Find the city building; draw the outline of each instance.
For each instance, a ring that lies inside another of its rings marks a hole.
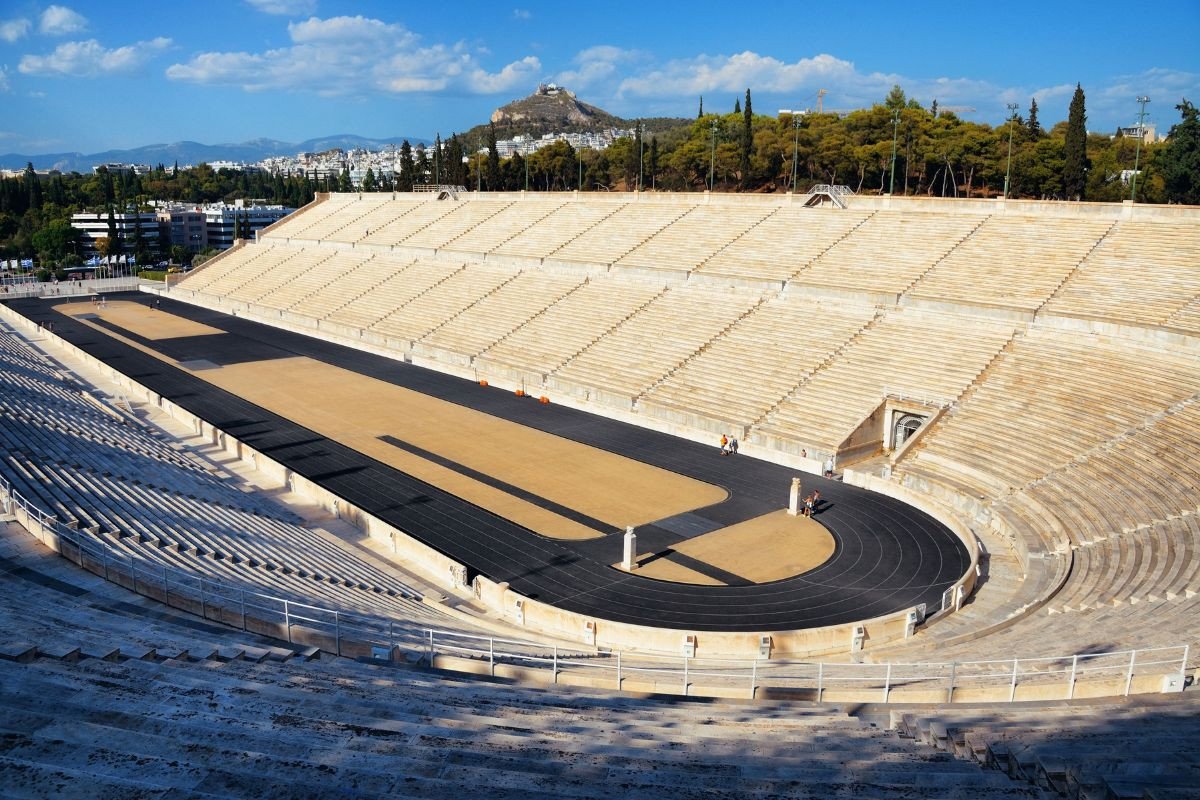
[[[134,213],[122,212],[112,214],[112,221],[124,253],[132,253],[139,234],[146,248],[153,250],[158,248],[160,232],[158,217],[154,212],[142,212]],[[98,241],[110,235],[108,212],[80,212],[72,215],[71,225],[82,232],[84,250],[80,256],[93,256],[99,254]]]

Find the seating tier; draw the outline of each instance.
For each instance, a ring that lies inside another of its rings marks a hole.
[[[1012,326],[950,314],[923,313],[896,308],[884,314],[839,351],[837,357],[810,376],[755,427],[751,439],[761,436],[781,437],[800,442],[824,454],[835,451],[855,428],[883,402],[885,392],[910,398],[925,398],[944,404],[958,398],[1013,335]]]
[[[1200,295],[1200,273],[1193,267],[1200,262],[1200,231],[1195,224],[1123,221],[1119,222],[1045,306],[1044,313],[1080,316],[1129,324],[1180,327],[1195,331],[1200,330],[1197,324],[1181,326],[1170,322]]]
[[[898,295],[967,237],[982,222],[979,216],[879,211],[853,230],[853,235],[841,239],[807,267],[794,276],[794,283],[819,287]]]
[[[814,209],[786,206],[780,208],[704,262],[696,271],[700,275],[783,282],[790,278],[868,218],[871,213],[862,211]]]
[[[761,298],[755,293],[717,290],[693,286],[684,286],[669,289],[547,377],[547,386],[575,391],[582,389],[600,389],[631,400],[644,392],[731,325],[759,302]]]
[[[686,411],[745,428],[758,420],[876,316],[874,307],[836,306],[819,304],[790,293],[773,298],[737,322],[730,329],[654,387],[639,402],[639,407],[652,415],[669,417]]]
[[[593,277],[577,290],[566,295],[529,322],[484,351],[474,362],[482,374],[494,374],[492,370],[509,367],[544,376],[602,337],[661,293],[664,289],[659,285],[610,277]]]
[[[696,207],[616,261],[615,266],[622,267],[676,271],[691,271],[768,217],[773,209],[769,207],[738,208],[707,205]]]
[[[909,296],[988,306],[998,306],[1032,312],[1048,299],[1112,226],[1112,222],[1040,217],[995,216],[989,218],[909,289]]]

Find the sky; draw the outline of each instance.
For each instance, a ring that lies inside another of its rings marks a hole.
[[[819,88],[826,109],[850,110],[879,103],[894,84],[925,106],[963,107],[960,117],[1000,125],[1013,102],[1024,116],[1033,97],[1045,128],[1064,118],[1076,82],[1085,90],[1089,130],[1106,132],[1137,122],[1137,95],[1149,96],[1148,120],[1164,132],[1180,118],[1174,107],[1183,97],[1200,104],[1200,0],[1159,0],[1148,6],[1105,0],[1086,2],[979,2],[761,2],[531,2],[527,0],[446,3],[338,2],[331,0],[215,0],[181,3],[112,0],[59,4],[0,0],[0,153],[95,152],[188,140],[214,145],[265,138],[294,142],[333,134],[430,139],[485,122],[494,109],[551,81],[573,90],[579,99],[624,117],[695,116],[702,95],[706,111],[729,111],[749,87],[757,114],[815,107]]]

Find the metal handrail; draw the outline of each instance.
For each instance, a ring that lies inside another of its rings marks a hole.
[[[404,644],[431,667],[440,655],[489,663],[493,676],[498,665],[518,665],[528,669],[550,670],[549,682],[557,684],[564,673],[608,673],[603,682],[621,691],[629,678],[651,676],[656,691],[688,693],[697,678],[708,679],[713,687],[744,686],[751,698],[763,689],[811,690],[819,701],[830,688],[874,684],[885,702],[897,685],[939,684],[950,701],[956,690],[1009,684],[1009,702],[1016,699],[1017,687],[1027,680],[1037,680],[1040,686],[1067,676],[1065,697],[1073,698],[1076,684],[1086,676],[1124,677],[1124,694],[1128,695],[1137,674],[1183,675],[1188,665],[1189,645],[1176,645],[1094,653],[956,662],[818,662],[775,658],[731,659],[599,652],[585,659],[577,651],[563,656],[559,646],[494,636],[424,627],[391,618],[312,603],[309,598],[283,597],[261,591],[261,587],[228,585],[198,574],[117,552],[105,541],[71,529],[15,491],[9,481],[0,474],[0,499],[8,512],[14,503],[40,531],[24,528],[45,544],[47,531],[75,547],[77,563],[83,568],[85,557],[100,564],[105,578],[120,585],[126,575],[134,591],[146,595],[161,587],[164,602],[171,606],[172,592],[180,604],[189,591],[206,618],[218,608],[239,612],[241,629],[248,630],[248,609],[256,612],[261,620],[278,619],[290,644],[295,626],[313,629],[319,635],[331,636],[333,652],[342,656],[345,643],[352,641],[386,648],[387,654]],[[64,558],[71,558],[60,544],[58,551]]]

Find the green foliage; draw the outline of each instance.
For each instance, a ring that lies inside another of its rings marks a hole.
[[[1200,111],[1185,98],[1175,108],[1181,112],[1181,121],[1171,128],[1167,143],[1158,159],[1157,166],[1162,175],[1167,202],[1191,204],[1200,204]]]
[[[1088,170],[1090,166],[1087,153],[1086,114],[1084,92],[1078,83],[1070,105],[1064,144],[1063,190],[1067,199],[1082,200],[1085,194]]]

